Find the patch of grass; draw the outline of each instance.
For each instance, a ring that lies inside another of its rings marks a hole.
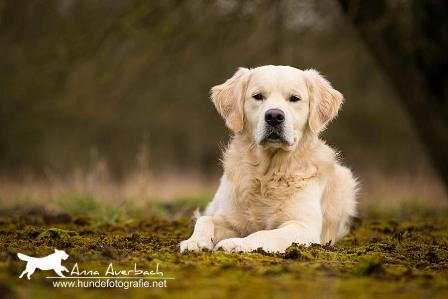
[[[193,213],[196,209],[203,209],[211,199],[213,197],[204,195],[199,197],[181,197],[169,202],[163,201],[154,200],[150,202],[150,209],[153,215],[161,218],[172,217],[178,218],[179,217],[191,217]]]
[[[59,204],[62,210],[74,216],[83,216],[92,218],[96,218],[100,217],[102,220],[106,209],[107,211],[106,205],[102,203],[93,196],[89,194],[76,194],[60,199]]]
[[[210,196],[182,197],[168,202],[155,199],[150,200],[145,204],[138,205],[131,201],[127,201],[120,203],[113,203],[100,200],[89,194],[76,194],[65,197],[58,201],[60,207],[62,211],[76,217],[83,217],[88,218],[99,224],[103,223],[114,224],[132,219],[142,219],[146,217],[173,218],[191,217],[194,211],[205,207],[211,197]]]
[[[383,219],[388,219],[392,218],[397,219],[405,219],[420,218],[424,217],[429,218],[434,216],[437,217],[441,217],[447,213],[446,208],[441,208],[436,206],[428,207],[424,199],[418,198],[410,198],[408,199],[404,198],[399,201],[400,203],[399,205],[392,208],[384,204],[378,205],[374,199],[363,205],[361,211],[364,215],[370,218]]]
[[[142,216],[135,212],[137,211],[130,203],[126,202],[119,204],[108,203],[101,201],[89,194],[76,194],[61,199],[58,203],[61,208],[61,210],[76,217],[86,217],[98,223],[116,224],[120,218],[124,218],[133,215]]]

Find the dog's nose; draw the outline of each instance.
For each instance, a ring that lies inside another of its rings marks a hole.
[[[275,127],[284,122],[285,118],[285,115],[283,111],[279,109],[269,109],[265,114],[265,119],[266,123],[267,123],[273,127]]]

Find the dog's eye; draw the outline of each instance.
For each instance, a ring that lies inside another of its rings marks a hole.
[[[263,95],[261,93],[257,93],[259,94],[256,94],[252,96],[255,100],[259,101],[263,100]]]
[[[301,100],[298,96],[291,96],[290,98],[290,102],[297,102]]]

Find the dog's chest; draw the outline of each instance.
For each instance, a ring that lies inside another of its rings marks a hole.
[[[306,180],[297,174],[293,175],[283,175],[275,173],[269,176],[256,177],[240,182],[235,193],[239,212],[245,228],[245,233],[251,233],[259,230],[276,228],[283,223],[290,220],[292,212],[291,207],[297,194],[302,190]]]

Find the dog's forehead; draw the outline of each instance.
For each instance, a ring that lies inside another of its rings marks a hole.
[[[291,67],[287,66],[263,66],[251,70],[251,78],[249,84],[255,87],[267,89],[271,90],[278,89],[282,89],[301,88],[305,86],[303,75],[303,71],[296,68]]]

